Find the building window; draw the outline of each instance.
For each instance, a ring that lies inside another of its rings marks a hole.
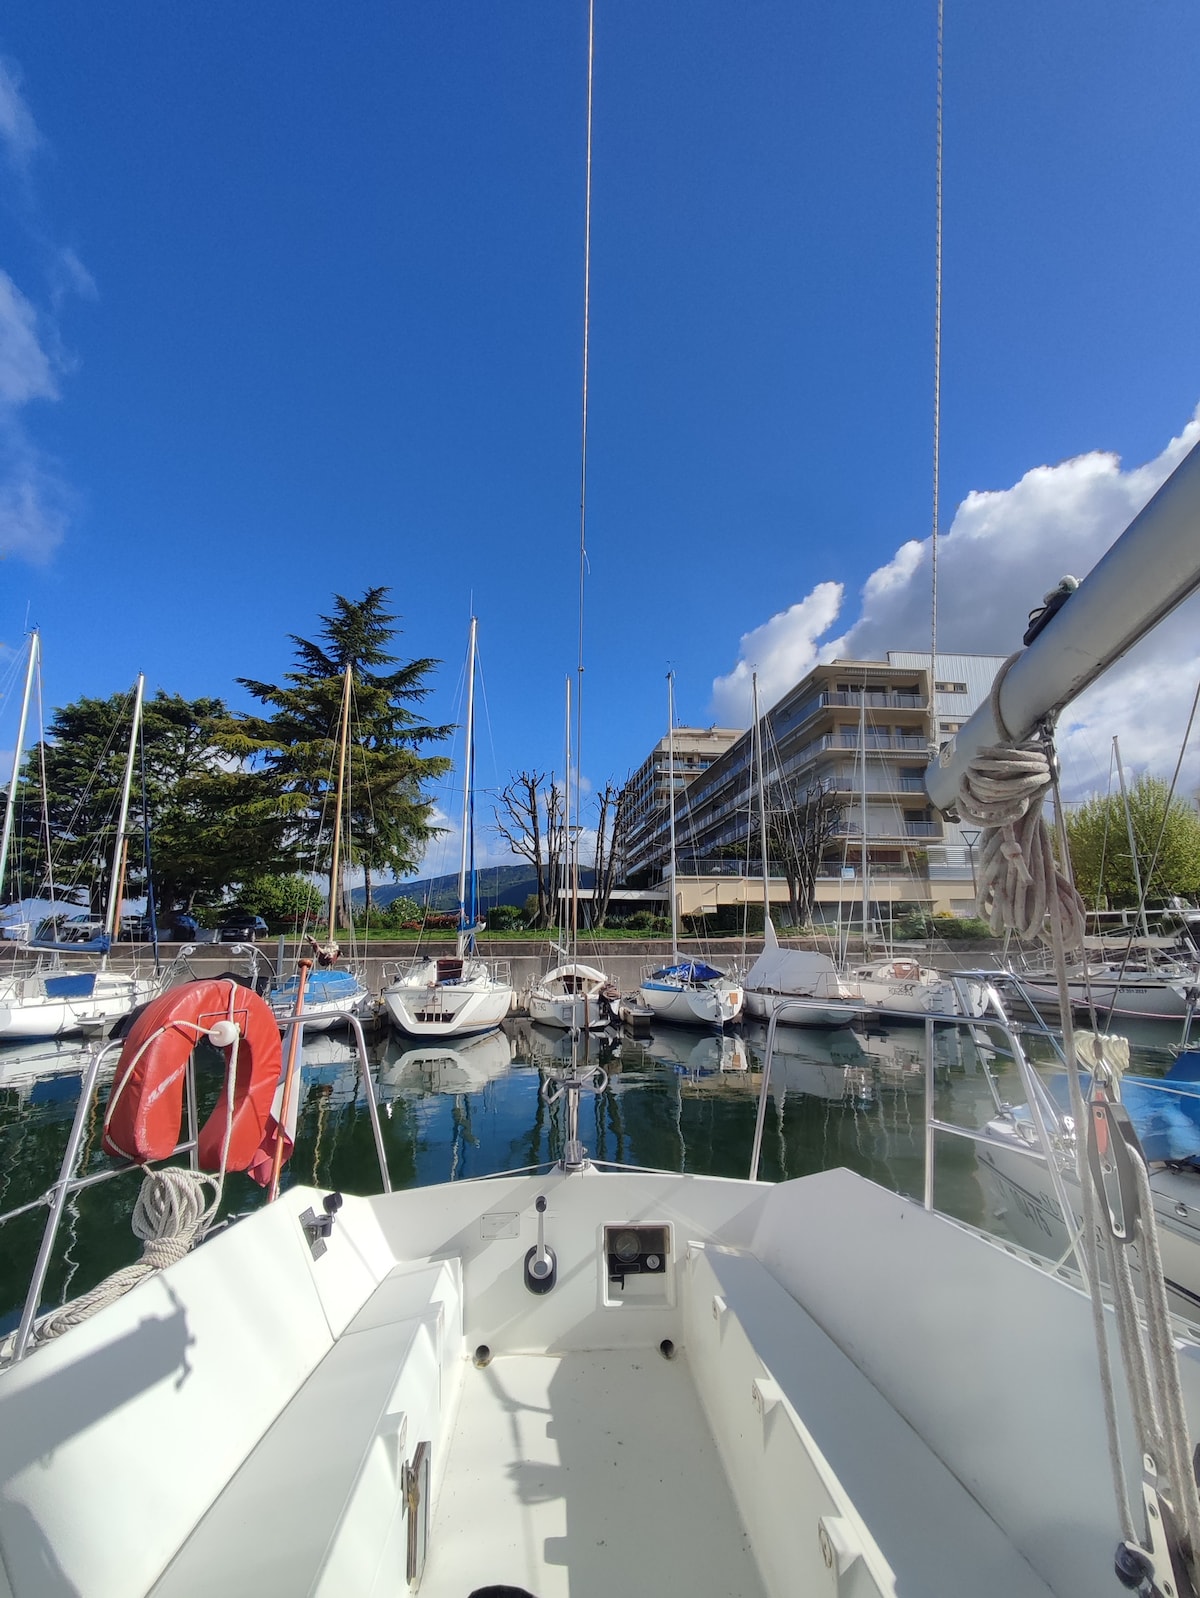
[[[966,683],[949,681],[936,681],[935,690],[941,693],[964,695],[968,692]]]

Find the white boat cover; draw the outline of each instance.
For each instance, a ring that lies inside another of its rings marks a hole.
[[[834,961],[828,956],[817,952],[784,948],[779,945],[772,924],[767,920],[764,948],[747,974],[744,986],[749,990],[804,996],[826,996],[837,991],[838,973]]]

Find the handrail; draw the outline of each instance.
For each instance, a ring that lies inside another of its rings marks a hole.
[[[943,1132],[979,1142],[983,1135],[939,1120],[934,1114],[934,1040],[938,1024],[960,1027],[995,1027],[1005,1036],[1024,1089],[1040,1147],[1021,1150],[1044,1158],[1068,1234],[1074,1240],[1077,1229],[1049,1127],[1062,1137],[1064,1125],[1045,1087],[1031,1065],[990,977],[993,973],[974,972],[970,975],[984,983],[985,1011],[980,1017],[940,1011],[926,1011],[919,1015],[892,1007],[846,1003],[837,1006],[807,998],[786,999],[774,1008],[768,1022],[749,1174],[749,1180],[758,1182],[773,1054],[779,1019],[789,1012],[811,1013],[815,1009],[857,1015],[884,1016],[925,1023],[925,1170],[923,1207],[932,1212],[935,1171],[936,1133]],[[1076,1251],[1077,1264],[1086,1286],[1086,1266]],[[950,979],[957,988],[965,973],[957,973]]]
[[[115,1039],[90,1053],[81,1086],[80,1094],[57,1179],[40,1197],[0,1214],[0,1225],[45,1205],[49,1211],[13,1345],[11,1359],[14,1364],[24,1356],[32,1334],[61,1221],[69,1197],[78,1192],[134,1170],[143,1171],[152,1164],[127,1161],[82,1176],[75,1171],[103,1061],[123,1046],[124,1039]],[[333,1020],[348,1023],[355,1037],[361,1061],[383,1192],[392,1192],[379,1113],[361,1020],[358,1016],[327,1008],[277,1018],[283,1028],[299,1023],[302,1035],[304,1021]],[[185,1101],[189,1135],[173,1149],[167,1161],[187,1152],[192,1170],[197,1169],[198,1114],[193,1060],[189,1059],[186,1075]]]

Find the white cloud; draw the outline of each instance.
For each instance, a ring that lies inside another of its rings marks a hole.
[[[1084,577],[1200,437],[1200,410],[1152,462],[1125,470],[1113,453],[1095,452],[1051,466],[1034,467],[1009,489],[972,493],[962,502],[948,532],[939,541],[939,650],[1006,655],[1019,646],[1028,613],[1064,573]],[[857,618],[837,637],[827,637],[842,608],[842,586],[828,582],[742,639],[738,666],[714,683],[714,706],[719,716],[745,725],[749,672],[757,663],[763,704],[773,703],[818,659],[883,657],[889,650],[930,648],[930,540],[909,541],[864,584]],[[1177,756],[1200,667],[1200,604],[1193,598],[1068,709],[1059,726],[1059,744],[1068,795],[1089,791],[1106,783],[1111,734],[1118,733],[1126,766],[1169,776]],[[1186,762],[1182,791],[1195,793],[1200,774],[1200,753]]]
[[[757,670],[760,707],[770,706],[817,662],[817,641],[838,618],[844,594],[843,584],[824,581],[797,603],[746,634],[740,640],[739,661],[731,673],[714,681],[713,702],[717,720],[726,725],[745,726],[751,718],[751,675]]]
[[[0,408],[14,409],[37,399],[57,399],[58,393],[53,363],[39,338],[37,311],[8,275],[0,269]]]
[[[16,556],[38,564],[48,559],[63,538],[77,497],[49,458],[32,444],[14,418],[0,417],[0,558]]]
[[[0,144],[11,163],[21,171],[25,170],[32,155],[42,141],[33,118],[21,94],[19,70],[12,61],[0,58]]]
[[[74,249],[68,246],[58,249],[53,263],[51,275],[53,299],[56,309],[68,294],[74,294],[85,300],[96,300],[99,296],[95,280]]]
[[[39,311],[6,271],[0,268],[0,558],[14,556],[34,562],[46,561],[65,535],[75,496],[54,461],[33,442],[22,412],[34,402],[60,398],[60,380],[75,364],[64,349],[56,317]],[[46,261],[47,298],[55,314],[68,294],[94,300],[97,286],[74,249],[55,245],[42,231],[28,181],[33,157],[43,142],[20,88],[20,71],[13,62],[0,58],[0,154],[18,181],[27,232]]]

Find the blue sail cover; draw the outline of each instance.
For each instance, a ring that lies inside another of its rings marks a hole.
[[[111,936],[102,934],[87,941],[68,941],[62,942],[49,939],[31,939],[25,946],[33,949],[54,951],[73,954],[86,953],[107,953],[111,946]]]
[[[310,973],[305,990],[305,1005],[315,1008],[352,997],[355,993],[365,991],[352,973],[338,969]],[[271,999],[289,997],[294,999],[298,989],[298,977],[293,976],[271,989]]]
[[[657,969],[653,973],[653,980],[671,980],[695,984],[723,979],[723,973],[716,969],[700,961],[687,961]]]
[[[1122,1078],[1120,1097],[1132,1121],[1147,1161],[1200,1160],[1200,1088],[1188,1069],[1187,1055],[1180,1057],[1185,1068],[1177,1073],[1173,1070],[1164,1077],[1146,1077],[1127,1074]],[[1045,1080],[1047,1087],[1058,1108],[1067,1115],[1071,1111],[1069,1084],[1065,1073],[1056,1073]],[[1090,1086],[1090,1074],[1081,1072],[1081,1086],[1085,1096]]]

